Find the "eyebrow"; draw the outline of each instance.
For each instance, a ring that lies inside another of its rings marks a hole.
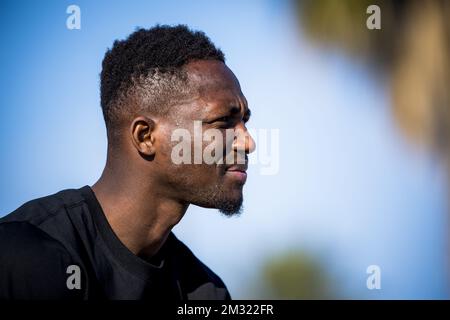
[[[230,106],[228,109],[227,114],[232,116],[240,113],[241,108],[235,105],[230,105]],[[251,115],[251,110],[247,107],[245,111],[243,117],[243,119],[246,123],[248,121]],[[215,121],[216,119],[212,120],[206,120],[203,122],[210,123],[211,123]]]
[[[249,120],[251,116],[251,111],[248,107],[248,106],[244,106],[244,108],[246,107],[246,109],[243,115],[243,121],[245,122],[249,121]],[[229,111],[230,115],[234,115],[240,113],[240,108],[236,106],[232,106]]]
[[[238,106],[234,105],[232,105],[229,109],[228,111],[230,115],[232,115],[236,114],[240,112],[240,108]]]
[[[232,115],[239,113],[241,109],[237,106],[233,105],[234,106],[231,106],[229,110],[229,114]],[[250,118],[251,114],[251,110],[247,107],[244,113],[244,117],[249,118]]]

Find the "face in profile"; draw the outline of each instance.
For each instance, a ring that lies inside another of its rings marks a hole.
[[[159,138],[155,140],[155,162],[161,171],[161,182],[181,201],[208,208],[216,208],[226,215],[232,215],[240,212],[243,201],[243,187],[247,178],[248,159],[246,155],[254,150],[255,144],[246,127],[246,123],[250,116],[250,111],[237,79],[229,68],[223,63],[219,61],[202,60],[189,63],[185,66],[191,85],[197,87],[196,94],[189,100],[174,106],[170,116],[159,122],[158,126]],[[174,130],[185,129],[191,138],[190,145],[191,154],[189,163],[174,163],[172,154],[173,148],[178,143],[171,140],[171,136]],[[215,158],[214,164],[202,158],[200,163],[194,159],[195,153],[203,155],[206,148],[216,150],[218,154],[213,153]],[[195,131],[195,122],[198,130],[200,126],[203,132],[212,132],[216,134],[214,139],[197,141],[199,131]]]

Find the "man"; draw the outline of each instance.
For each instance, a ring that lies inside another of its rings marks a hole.
[[[67,298],[92,299],[229,299],[230,295],[221,279],[193,255],[191,251],[170,231],[182,218],[190,204],[218,209],[227,216],[239,213],[242,203],[242,191],[246,178],[247,154],[255,148],[254,142],[248,133],[245,124],[251,114],[234,73],[224,63],[224,56],[202,32],[194,32],[184,26],[157,26],[148,30],[139,29],[123,41],[116,41],[103,60],[101,76],[101,104],[107,130],[108,144],[106,166],[100,178],[92,187],[64,190],[53,195],[30,201],[0,220],[0,298],[27,299],[63,299]],[[232,161],[193,161],[182,162],[174,161],[174,147],[180,141],[173,141],[173,133],[180,128],[197,137],[195,122],[199,123],[202,130],[223,133],[223,140],[192,142],[193,152],[183,149],[182,156],[192,160],[199,146],[202,152],[212,145],[222,156],[231,157]],[[230,137],[224,133],[230,130],[236,133]],[[236,160],[244,154],[244,162]]]

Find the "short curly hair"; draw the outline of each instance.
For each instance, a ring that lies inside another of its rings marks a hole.
[[[109,137],[113,134],[119,123],[137,111],[144,110],[160,114],[167,113],[169,105],[189,92],[189,87],[183,66],[194,60],[217,60],[225,63],[225,58],[223,52],[215,46],[207,36],[202,31],[193,31],[184,25],[171,26],[165,25],[158,25],[149,29],[139,28],[124,40],[116,40],[112,48],[107,50],[102,63],[100,90],[101,98],[101,106]]]

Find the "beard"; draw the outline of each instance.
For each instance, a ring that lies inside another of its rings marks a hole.
[[[193,186],[192,183],[188,189],[190,190],[189,195],[186,200],[189,203],[206,208],[214,208],[219,210],[219,212],[228,217],[240,215],[242,213],[243,203],[243,195],[242,191],[243,185],[230,187],[223,184],[218,183],[210,186]]]
[[[230,201],[223,203],[219,206],[218,207],[219,212],[228,217],[235,216],[239,216],[242,212],[243,207],[242,202],[242,197],[239,203],[235,202],[230,202]]]
[[[211,197],[213,203],[213,207],[218,208],[219,212],[228,217],[234,216],[238,216],[242,213],[243,205],[243,199],[242,192],[239,197],[233,198],[228,197],[224,194],[220,194],[216,193],[215,195]]]
[[[239,216],[242,212],[243,206],[243,202],[242,187],[239,191],[235,190],[231,192],[227,190],[224,190],[223,186],[217,185],[211,188],[200,190],[196,194],[192,202],[190,202],[201,207],[214,208],[218,209],[220,213],[228,217],[235,216]]]
[[[224,176],[220,177],[213,183],[209,183],[205,181],[200,182],[196,180],[197,173],[195,173],[178,170],[175,174],[171,175],[168,183],[179,192],[183,201],[201,207],[218,209],[220,213],[228,217],[241,215],[243,206],[243,184],[232,182],[230,180],[224,179]],[[215,172],[210,174],[217,174]]]

